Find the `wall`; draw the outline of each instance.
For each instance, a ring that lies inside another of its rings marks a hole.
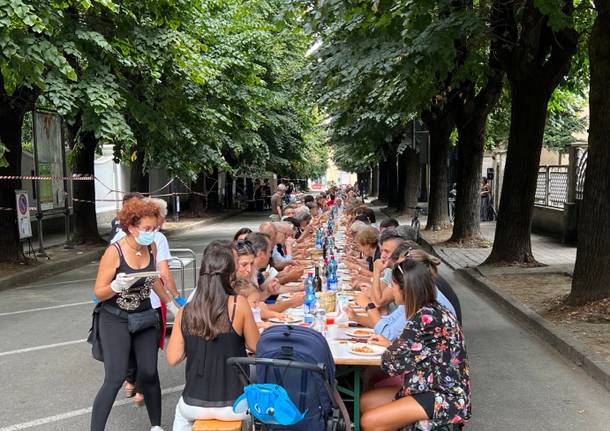
[[[564,213],[563,209],[559,209],[548,207],[534,206],[532,226],[532,230],[539,233],[547,234],[563,240],[565,229]]]
[[[543,148],[541,152],[540,161],[539,166],[554,165],[569,165],[569,158],[568,153],[565,153],[547,149],[548,148]]]

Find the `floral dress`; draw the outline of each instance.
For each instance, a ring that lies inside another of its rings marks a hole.
[[[433,303],[419,309],[407,323],[402,333],[383,354],[381,369],[392,376],[404,374],[404,379],[402,387],[397,394],[396,398],[429,392],[434,393],[434,414],[429,421],[423,421],[418,424],[421,429],[428,429],[449,424],[461,423],[469,419],[471,414],[470,383],[469,370],[463,332],[455,316],[439,303]]]

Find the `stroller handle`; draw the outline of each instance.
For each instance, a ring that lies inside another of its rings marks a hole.
[[[295,361],[280,359],[263,358],[243,357],[231,357],[227,359],[227,365],[233,366],[246,365],[258,365],[287,368],[296,368],[319,373],[324,377],[326,377],[326,365],[323,363],[312,363]]]

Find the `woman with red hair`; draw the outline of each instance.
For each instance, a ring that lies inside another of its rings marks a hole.
[[[137,367],[137,379],[142,390],[153,431],[161,431],[161,392],[157,364],[157,354],[160,326],[158,312],[151,307],[150,294],[152,289],[166,302],[171,299],[164,290],[156,271],[154,238],[158,228],[160,214],[159,206],[153,202],[137,199],[133,199],[124,204],[117,216],[121,229],[128,235],[108,247],[101,260],[93,293],[99,302],[99,312],[97,316],[97,335],[104,362],[105,378],[93,404],[91,431],[103,431],[113,404],[127,373],[130,351],[133,346]]]

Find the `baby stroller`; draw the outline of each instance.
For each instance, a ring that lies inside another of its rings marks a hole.
[[[265,423],[253,410],[259,406],[247,405],[254,422],[254,429],[269,431],[281,430],[324,431],[342,431],[352,429],[348,413],[336,389],[335,374],[335,366],[330,349],[324,337],[314,329],[285,325],[267,328],[262,334],[257,346],[256,358],[228,358],[227,364],[238,368],[245,385],[249,385],[245,391],[277,385],[285,389],[294,410],[299,416],[296,423],[286,426],[275,423]],[[256,385],[251,385],[250,366],[255,369]],[[282,406],[269,406],[263,408],[273,411]]]

